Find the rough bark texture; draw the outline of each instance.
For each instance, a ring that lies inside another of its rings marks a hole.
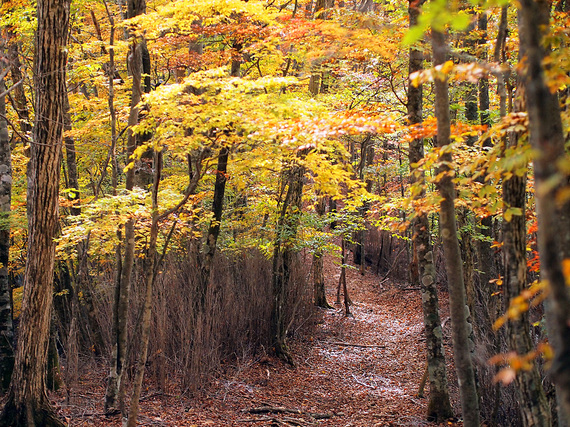
[[[23,302],[19,333],[19,342],[16,355],[13,375],[6,404],[0,417],[0,426],[61,426],[65,425],[55,416],[46,393],[46,366],[53,294],[53,280],[55,253],[55,239],[58,223],[58,200],[64,104],[66,53],[66,46],[69,18],[69,0],[40,0],[37,5],[38,24],[36,38],[35,83],[36,95],[34,136],[28,167],[28,250],[25,273]]]
[[[518,208],[523,214],[512,216],[511,221],[504,220],[502,227],[503,245],[502,249],[503,257],[505,311],[509,306],[510,301],[519,296],[526,287],[527,283],[526,234],[526,175],[520,176],[516,175],[504,180],[502,190],[505,209],[512,208]],[[551,416],[550,407],[542,386],[542,379],[537,368],[534,364],[531,369],[518,372],[516,378],[516,391],[519,401],[522,424],[526,426],[551,426]],[[532,351],[534,346],[530,334],[530,327],[529,312],[524,312],[516,319],[510,320],[508,324],[508,349],[520,355],[524,355]],[[525,111],[525,83],[519,76],[517,84],[517,90],[513,105],[515,113]],[[508,146],[517,146],[520,134],[510,133],[508,141]],[[525,54],[524,46],[521,46],[519,55],[522,59]]]
[[[564,177],[557,167],[559,160],[565,157],[564,148],[564,138],[559,105],[557,95],[550,92],[545,82],[542,63],[545,53],[542,44],[542,29],[547,22],[543,17],[550,8],[550,3],[546,1],[522,0],[519,26],[520,42],[525,51],[527,59],[527,68],[525,74],[531,145],[537,152],[534,162],[536,193],[536,205],[539,231],[538,236],[538,245],[543,279],[548,280],[550,287],[550,301],[552,313],[552,321],[557,327],[550,331],[551,339],[555,352],[555,359],[552,366],[552,377],[557,385],[561,404],[566,413],[570,413],[570,302],[561,263],[560,251],[563,244],[564,233],[560,233],[556,199],[557,185],[553,189],[552,182],[564,182]]]
[[[510,301],[520,295],[526,286],[526,273],[527,269],[526,254],[526,235],[525,218],[524,214],[513,216],[510,221],[503,222],[503,242],[505,303],[507,308]],[[550,409],[542,386],[540,374],[534,364],[532,369],[518,372],[516,378],[517,391],[523,424],[527,426],[551,426],[551,420]],[[508,335],[509,349],[520,355],[525,355],[533,349],[533,345],[530,335],[530,324],[528,312],[524,312],[518,319],[509,321],[508,328]],[[503,183],[503,198],[506,207],[516,207],[525,212],[526,184],[526,177],[515,175]]]
[[[12,318],[11,297],[11,290],[8,273],[8,268],[10,241],[10,217],[12,172],[10,140],[7,126],[7,122],[4,118],[6,114],[5,97],[0,97],[0,390],[6,390],[10,382],[14,362],[13,341],[14,334]],[[5,91],[4,80],[0,79],[0,93]],[[0,62],[2,59],[2,53],[0,49]],[[0,74],[4,71],[0,65]]]
[[[429,382],[428,418],[437,421],[445,420],[453,415],[450,402],[443,345],[443,336],[439,311],[439,304],[435,279],[436,275],[433,257],[433,250],[430,238],[430,231],[429,220],[425,212],[417,212],[412,224],[412,247],[415,252],[414,257],[417,262],[417,268],[422,295],[422,306],[424,318],[424,327],[426,339],[427,363]],[[408,103],[407,108],[409,124],[416,124],[422,122],[423,96],[423,89],[421,85],[416,87],[410,84],[408,88]],[[409,151],[409,165],[417,164],[424,156],[424,140],[418,139],[410,142]],[[419,51],[412,48],[409,53],[409,73],[420,71],[422,67],[423,54]],[[416,25],[419,13],[418,5],[411,4],[409,8],[410,26]],[[410,166],[411,177],[412,183],[419,183],[422,187],[425,180],[424,173],[420,173]],[[418,197],[423,197],[426,193],[422,190]]]
[[[462,264],[456,224],[454,203],[455,191],[452,179],[453,171],[449,166],[452,159],[450,153],[443,153],[440,158],[442,164],[438,170],[438,174],[444,173],[437,186],[443,200],[440,204],[440,227],[445,256],[445,262],[448,281],[450,304],[450,312],[452,323],[452,337],[455,363],[460,389],[460,397],[465,427],[479,427],[479,404],[477,395],[474,371],[470,352],[469,327],[467,321],[467,313]],[[437,119],[437,146],[446,147],[450,141],[449,99],[447,81],[437,78],[434,83],[435,89],[435,111]],[[447,45],[444,35],[437,31],[432,31],[432,43],[434,66],[445,63],[446,58]]]

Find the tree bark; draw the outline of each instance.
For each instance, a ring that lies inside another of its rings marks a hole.
[[[438,169],[438,175],[443,175],[436,185],[443,199],[440,205],[440,227],[445,256],[445,262],[448,281],[450,304],[450,312],[452,323],[452,337],[456,369],[459,382],[460,397],[465,427],[479,427],[479,406],[473,366],[470,351],[472,344],[469,339],[469,326],[467,322],[468,315],[466,305],[465,288],[463,280],[463,270],[457,231],[454,202],[455,196],[455,188],[452,179],[454,171],[449,166],[452,160],[450,152],[444,152],[440,156],[441,165]],[[447,79],[436,78],[434,83],[435,89],[435,110],[437,121],[437,146],[444,149],[450,142],[450,129],[449,100]],[[434,66],[442,64],[446,61],[447,44],[442,33],[432,30],[432,45]]]
[[[526,176],[519,176],[515,175],[503,183],[503,198],[506,208],[514,207],[522,210],[522,215],[514,215],[510,221],[505,221],[502,228],[503,240],[505,301],[505,307],[525,289],[527,272],[526,251],[525,205],[526,193]],[[516,382],[516,389],[520,406],[523,425],[528,426],[551,426],[550,410],[536,365],[533,365],[532,369],[517,371]],[[520,355],[525,355],[533,349],[529,326],[530,324],[528,312],[523,312],[518,319],[510,319],[508,325],[508,339],[510,349]]]
[[[453,416],[450,402],[443,344],[443,336],[439,311],[439,304],[435,279],[436,274],[433,257],[433,249],[430,239],[430,230],[429,221],[426,213],[420,210],[412,221],[412,249],[415,253],[413,258],[417,261],[417,269],[422,298],[422,304],[426,341],[427,363],[430,387],[427,417],[439,422]],[[424,139],[417,139],[410,142],[409,152],[410,175],[412,184],[420,185],[422,189],[415,199],[425,197],[425,174],[415,169],[412,165],[417,164],[424,156]],[[407,103],[408,120],[410,125],[422,123],[423,97],[423,87],[409,84]],[[409,52],[409,74],[422,70],[423,53],[412,47]],[[419,14],[419,5],[410,4],[409,8],[410,26],[416,25]]]
[[[34,135],[28,167],[28,182],[27,205],[29,235],[24,284],[24,293],[18,344],[13,375],[5,406],[0,417],[0,426],[65,426],[57,417],[46,395],[46,366],[53,293],[53,281],[55,254],[55,240],[58,224],[59,177],[61,160],[65,83],[66,52],[69,18],[69,0],[39,0],[37,6],[38,25],[36,35],[35,84],[36,97]]]
[[[525,79],[531,144],[536,153],[533,163],[535,175],[535,195],[538,225],[538,244],[541,266],[541,275],[550,285],[549,303],[551,303],[552,321],[556,326],[550,333],[555,352],[555,357],[551,370],[552,378],[557,385],[561,404],[566,413],[570,413],[570,300],[562,267],[561,250],[565,233],[560,233],[560,221],[556,199],[556,193],[561,185],[553,186],[552,182],[564,183],[565,174],[557,168],[561,158],[567,158],[564,148],[565,143],[558,99],[546,85],[542,63],[545,53],[542,43],[542,32],[548,21],[547,14],[550,9],[550,2],[543,0],[522,0],[519,27],[520,42],[525,51],[526,61]]]
[[[9,252],[10,244],[10,217],[12,172],[10,140],[7,126],[5,97],[0,97],[0,390],[6,390],[10,382],[14,361],[13,343],[14,333],[12,317],[11,292],[8,273]],[[5,91],[4,79],[0,79],[0,93]],[[0,65],[0,74],[4,71]],[[0,47],[0,55],[4,54]]]
[[[502,227],[503,244],[502,249],[503,256],[505,308],[509,307],[510,301],[519,296],[526,287],[527,283],[526,234],[526,174],[521,176],[516,174],[503,181],[503,193],[504,209],[517,208],[521,211],[521,215],[513,215],[509,221],[504,220]],[[523,425],[528,426],[551,426],[550,408],[542,384],[542,380],[537,368],[534,364],[531,369],[518,372],[516,378],[516,390],[518,397]],[[530,333],[530,323],[529,314],[527,310],[516,319],[509,320],[508,327],[508,341],[509,349],[523,356],[533,350],[533,345]],[[514,102],[514,112],[524,112],[525,82],[519,77],[517,87],[517,93]],[[508,145],[515,147],[518,143],[519,137],[518,133],[511,133],[509,137]],[[518,56],[522,59],[525,55],[525,47],[522,45]]]

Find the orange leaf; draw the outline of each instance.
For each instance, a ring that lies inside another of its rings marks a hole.
[[[494,380],[495,383],[500,381],[504,386],[508,385],[515,379],[516,375],[516,373],[514,369],[510,368],[504,368],[495,375]]]

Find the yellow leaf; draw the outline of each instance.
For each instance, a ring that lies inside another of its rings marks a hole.
[[[454,65],[452,61],[446,61],[448,62],[444,63],[441,69],[442,73],[447,74],[453,69]]]
[[[500,316],[494,323],[493,328],[495,331],[499,329],[504,325],[506,321],[506,317],[504,316]]]

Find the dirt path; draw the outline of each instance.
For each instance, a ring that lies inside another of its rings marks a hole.
[[[292,369],[278,361],[267,358],[244,362],[228,376],[218,378],[201,399],[189,402],[177,396],[150,396],[141,403],[142,415],[140,424],[151,426],[267,426],[289,425],[347,426],[407,426],[430,425],[424,421],[427,399],[415,397],[424,368],[424,345],[422,338],[421,302],[419,292],[400,288],[387,283],[379,285],[379,278],[369,272],[363,277],[355,270],[348,270],[349,293],[354,302],[352,309],[353,317],[345,317],[340,307],[322,311],[322,317],[313,336],[291,341],[291,348],[298,366]],[[82,416],[78,412],[78,407],[64,407],[71,425],[120,425],[119,420],[110,420],[84,408]],[[334,302],[335,285],[338,280],[338,268],[329,262],[326,267],[328,301]],[[296,410],[301,413],[289,412],[250,413],[249,410],[266,406]],[[92,395],[98,395],[98,390],[92,390]],[[103,393],[103,384],[97,388]]]

